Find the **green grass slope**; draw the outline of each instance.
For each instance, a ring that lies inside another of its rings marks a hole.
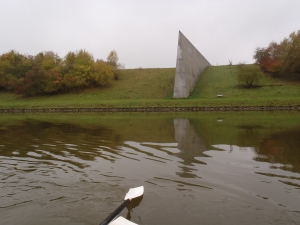
[[[208,67],[201,77],[197,85],[189,98],[183,99],[172,99],[175,73],[175,68],[157,69],[133,69],[123,70],[118,80],[113,81],[109,87],[88,89],[64,94],[48,96],[41,96],[28,98],[24,98],[11,93],[0,92],[0,108],[20,108],[77,107],[181,107],[204,106],[275,106],[300,105],[300,83],[288,81],[279,80],[265,76],[260,83],[261,87],[251,88],[243,88],[238,85],[236,78],[236,66],[215,66]],[[219,94],[223,94],[221,98],[216,97]]]
[[[260,82],[258,87],[248,88],[243,87],[238,83],[236,78],[237,66],[218,66],[216,67],[208,67],[205,72],[201,77],[193,92],[191,94],[189,98],[191,99],[206,100],[211,100],[213,104],[222,105],[251,105],[255,106],[264,105],[296,105],[300,103],[300,81],[288,81],[272,78],[265,74]],[[216,95],[224,95],[220,99]],[[251,67],[255,65],[247,65]]]

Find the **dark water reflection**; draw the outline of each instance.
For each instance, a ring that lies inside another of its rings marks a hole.
[[[145,185],[145,195],[129,206],[122,215],[139,224],[300,224],[300,115],[291,113],[205,114],[197,114],[113,114],[109,115],[91,114],[4,116],[0,117],[0,224],[97,224],[121,203],[129,187]]]
[[[299,155],[300,149],[300,132],[299,127],[294,129],[278,132],[280,133],[274,133],[263,139],[257,151],[257,155],[254,160],[265,162],[268,162],[274,164],[280,164],[280,169],[286,170],[299,173],[300,171],[300,159]]]

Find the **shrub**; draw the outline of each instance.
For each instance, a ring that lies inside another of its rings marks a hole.
[[[45,72],[45,81],[46,83],[43,89],[43,93],[47,94],[51,94],[56,93],[62,91],[63,83],[62,76],[60,70],[60,68],[54,68]]]
[[[4,90],[10,90],[8,91],[15,90],[17,87],[20,79],[24,77],[31,67],[31,63],[28,56],[26,56],[22,55],[15,51],[11,51],[0,55],[0,88]]]
[[[30,70],[21,78],[20,78],[16,88],[16,92],[25,96],[32,96],[46,94],[50,94],[55,93],[61,90],[62,84],[62,78],[60,70],[61,70],[61,60],[56,53],[50,52],[41,52],[34,56],[28,56],[28,60],[30,63]]]
[[[91,75],[91,80],[93,85],[96,86],[105,86],[111,83],[111,82],[114,78],[114,69],[110,64],[106,63],[101,60],[97,60],[94,64],[93,68],[93,72]]]
[[[114,78],[117,79],[119,74],[119,70],[124,66],[118,63],[118,57],[116,51],[111,52],[108,58],[108,62],[101,60],[95,60],[91,54],[84,50],[80,50],[76,52],[70,52],[62,59],[56,54],[50,51],[46,52],[41,52],[34,56],[26,55],[22,55],[17,52],[13,51],[0,55],[0,89],[7,90],[13,90],[17,93],[26,96],[30,96],[70,91],[76,89],[87,88],[93,86],[104,86],[109,84]]]
[[[18,85],[19,80],[14,76],[11,74],[1,74],[0,72],[0,88],[6,90],[10,91],[14,91],[15,89]]]
[[[256,84],[258,84],[261,79],[263,75],[263,74],[258,66],[254,65],[247,65],[243,63],[239,63],[237,67],[237,78],[239,83],[246,87],[252,87]]]
[[[92,69],[94,62],[93,56],[91,54],[84,50],[80,50],[75,53],[71,52],[70,52],[66,55],[62,70],[64,72],[63,76],[64,88],[66,90],[85,88],[89,86],[89,81],[92,71]]]
[[[45,88],[46,84],[46,77],[44,71],[42,71],[38,69],[35,69],[31,70],[26,74],[24,78],[20,79],[20,86],[17,87],[18,93],[28,97],[29,96],[31,96],[40,95],[44,93],[43,89]]]

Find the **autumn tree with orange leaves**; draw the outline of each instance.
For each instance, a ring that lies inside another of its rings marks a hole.
[[[255,61],[260,67],[263,71],[269,73],[274,76],[291,77],[295,77],[300,79],[300,29],[297,33],[295,32],[291,33],[288,38],[286,38],[281,42],[279,44],[275,42],[271,42],[268,47],[264,48],[259,47],[255,49],[254,56]]]

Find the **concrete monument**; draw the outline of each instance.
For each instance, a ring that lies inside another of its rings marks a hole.
[[[193,90],[200,78],[201,74],[203,73],[207,66],[210,66],[210,64],[205,58],[193,45],[179,30],[179,32],[176,68],[176,73],[175,77],[173,97],[176,98],[184,98],[188,97]]]

